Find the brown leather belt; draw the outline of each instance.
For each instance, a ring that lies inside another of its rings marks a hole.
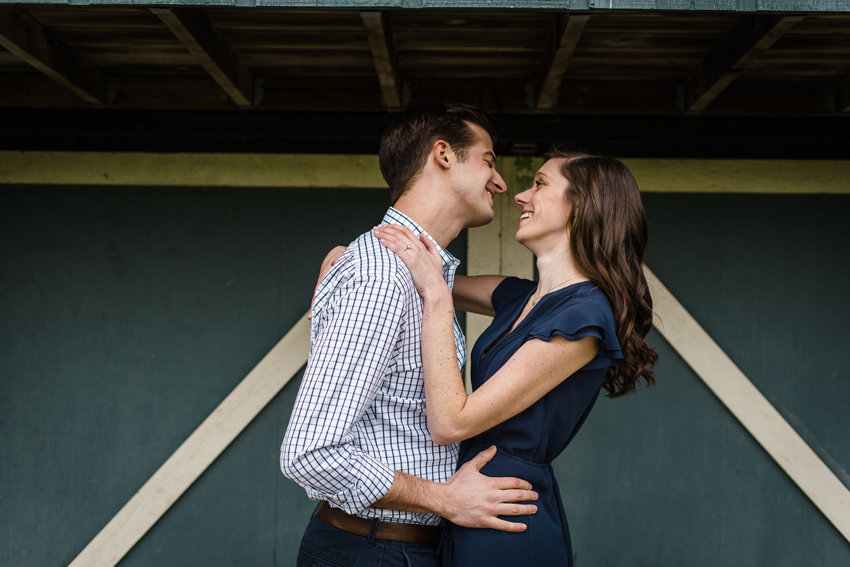
[[[402,523],[378,521],[375,535],[375,539],[411,543],[438,544],[440,533],[439,527]],[[339,509],[331,507],[327,502],[321,501],[315,513],[318,518],[339,529],[359,536],[366,537],[370,535],[372,520],[353,516]]]

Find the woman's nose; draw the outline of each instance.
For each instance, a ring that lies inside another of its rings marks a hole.
[[[515,202],[520,205],[523,205],[529,201],[529,194],[532,189],[526,189],[528,190],[518,193],[515,197]]]

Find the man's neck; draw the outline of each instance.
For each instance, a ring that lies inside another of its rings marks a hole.
[[[457,237],[463,228],[463,224],[461,219],[452,218],[451,212],[446,213],[452,209],[435,203],[427,203],[418,199],[413,195],[405,194],[393,205],[395,209],[406,215],[424,230],[444,249]]]

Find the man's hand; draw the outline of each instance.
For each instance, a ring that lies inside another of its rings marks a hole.
[[[336,246],[327,255],[323,261],[320,270],[320,272],[311,302],[311,309],[307,319],[312,319],[312,307],[315,300],[316,292],[321,282],[336,262],[343,254],[347,248],[344,246]]]
[[[462,466],[443,486],[447,494],[440,515],[458,525],[473,528],[489,528],[510,532],[520,532],[528,528],[525,524],[503,520],[496,516],[507,516],[530,515],[536,513],[538,506],[531,504],[520,504],[519,502],[535,501],[539,497],[528,482],[517,478],[493,478],[483,475],[478,471],[496,455],[496,447],[492,446]]]
[[[538,500],[538,496],[529,483],[517,478],[493,478],[480,474],[480,469],[490,461],[497,452],[494,446],[476,455],[474,459],[463,465],[449,480],[442,484],[422,479],[396,470],[392,487],[386,495],[374,503],[372,507],[414,512],[426,512],[441,516],[460,526],[476,528],[489,528],[510,532],[522,532],[528,528],[525,524],[502,520],[496,516],[511,516],[530,515],[537,512],[537,505],[518,503]]]

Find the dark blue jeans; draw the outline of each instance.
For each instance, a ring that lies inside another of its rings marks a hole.
[[[440,567],[440,560],[437,553],[437,545],[397,542],[357,536],[339,529],[313,516],[306,529],[301,543],[297,561],[297,567]]]

